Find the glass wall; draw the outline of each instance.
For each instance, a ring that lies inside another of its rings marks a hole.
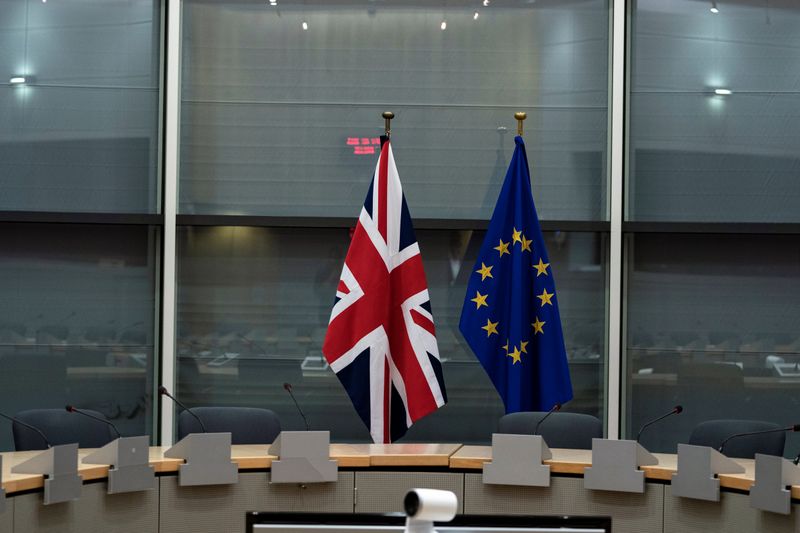
[[[800,248],[795,223],[800,221],[798,167],[800,81],[792,74],[800,65],[800,7],[793,2],[719,2],[715,13],[707,3],[684,0],[637,0],[632,17],[629,169],[627,179],[626,262],[627,266],[626,385],[623,408],[627,436],[633,436],[643,422],[683,403],[685,412],[642,438],[650,450],[674,452],[677,442],[688,442],[692,428],[701,421],[722,418],[760,419],[785,424],[795,423],[794,410],[800,400],[798,312]],[[788,439],[786,454],[795,457],[800,441]]]
[[[147,434],[151,430],[153,414],[151,400],[153,389],[157,230],[149,227],[64,224],[28,224],[4,223],[0,232],[0,347],[0,411],[10,415],[25,409],[44,408],[62,409],[67,404],[101,412],[116,425],[123,435]],[[4,422],[0,436],[0,451],[13,449],[9,425]]]
[[[800,67],[800,31],[800,7],[795,2],[751,0],[721,3],[713,14],[709,3],[692,0],[636,0],[632,19],[629,171],[627,207],[629,221],[800,222],[800,181],[796,180],[800,159],[800,82],[795,74]]]
[[[82,0],[66,2],[46,2],[30,0],[4,0],[0,5],[0,189],[0,210],[30,211],[155,213],[160,209],[158,167],[159,157],[160,3],[152,0]]]
[[[300,429],[304,426],[282,384],[290,382],[313,427],[332,430],[332,437],[342,441],[369,440],[369,435],[334,373],[325,365],[321,348],[349,239],[348,228],[321,228],[185,227],[179,232],[178,319],[178,392],[190,405],[257,405],[275,410],[286,428]],[[487,442],[504,410],[494,388],[458,331],[458,321],[469,276],[484,232],[449,230],[425,230],[417,232],[425,266],[449,401],[446,407],[412,427],[407,439],[471,442]],[[604,331],[605,239],[601,233],[546,233],[547,245],[559,289],[559,299],[575,393],[570,409],[602,416],[602,394],[604,379]]]
[[[162,227],[159,164],[160,153],[161,3],[153,0],[78,0],[67,2],[32,0],[5,0],[0,3],[0,412],[10,415],[29,408],[63,409],[65,404],[99,411],[115,424],[123,435],[153,434],[155,414],[152,399],[157,373],[156,352]],[[10,423],[0,423],[0,451],[13,450]]]
[[[186,0],[183,9],[180,212],[188,214],[227,214],[355,217],[373,171],[383,123],[379,114],[389,108],[397,114],[393,124],[394,151],[413,216],[426,218],[489,219],[513,146],[514,112],[524,108],[530,114],[526,124],[530,159],[533,163],[540,216],[558,220],[606,220],[605,154],[607,121],[608,9],[606,0],[583,0],[571,3],[514,1],[494,2],[484,9],[478,2],[372,1],[310,2],[282,1],[275,7],[259,1],[217,2]]]
[[[491,214],[514,147],[514,111],[527,110],[526,137],[539,215],[551,223],[546,236],[556,278],[576,397],[567,408],[604,418],[606,249],[607,243],[608,2],[604,0],[556,1],[448,2],[367,1],[254,3],[188,0],[183,3],[181,123],[177,301],[177,390],[190,404],[257,405],[277,411],[285,427],[299,429],[303,424],[282,386],[290,381],[314,428],[331,428],[333,439],[360,442],[370,437],[333,372],[324,363],[321,347],[349,239],[373,174],[383,131],[382,111],[393,110],[393,149],[425,264],[449,399],[448,406],[414,425],[406,440],[487,442],[503,410],[500,400],[457,328],[468,276],[482,238],[481,227]],[[575,223],[584,225],[580,231],[557,231]]]

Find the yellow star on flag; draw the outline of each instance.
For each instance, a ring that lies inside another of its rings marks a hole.
[[[554,296],[554,293],[548,293],[545,287],[542,294],[536,296],[541,300],[541,304],[543,308],[545,304],[549,304],[552,306],[551,298]]]
[[[500,240],[500,244],[496,247],[492,248],[499,251],[500,255],[501,258],[504,253],[510,255],[510,253],[508,250],[509,243],[508,242],[504,243],[501,238]]]
[[[508,354],[508,350],[509,346],[508,340],[507,343],[503,346],[501,347],[505,350],[506,354]]]
[[[535,320],[535,321],[532,325],[534,329],[534,335],[538,333],[544,334],[543,333],[543,327],[546,322],[542,321],[541,322],[537,316]]]
[[[533,265],[533,266],[537,271],[537,277],[538,277],[543,274],[548,276],[547,271],[547,267],[549,267],[550,263],[544,263],[540,257],[538,265]]]
[[[522,231],[518,231],[514,226],[512,234],[512,243],[514,243],[518,242],[522,243],[521,232]]]
[[[508,353],[508,356],[512,358],[513,362],[513,364],[515,364],[521,361],[521,353],[519,349],[515,346],[513,352]]]
[[[532,240],[527,240],[523,234],[521,241],[522,252],[528,250],[526,251],[532,252],[531,246]]]
[[[482,278],[483,282],[487,277],[492,278],[491,269],[492,271],[493,266],[486,266],[482,261],[481,264],[481,269],[474,271],[477,273],[481,274]]]
[[[490,337],[491,334],[498,334],[497,327],[499,323],[500,322],[491,322],[490,319],[487,319],[487,324],[481,328],[487,331],[487,337]]]
[[[529,341],[521,341],[520,347],[520,351],[523,353],[527,353],[527,349],[526,348]]]
[[[471,301],[476,303],[476,309],[478,309],[482,306],[489,306],[486,302],[487,296],[488,298],[488,293],[484,295],[481,295],[479,291],[476,291],[476,297],[470,300]]]

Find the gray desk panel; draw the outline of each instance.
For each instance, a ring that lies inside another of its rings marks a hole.
[[[13,529],[13,521],[14,503],[14,499],[8,498],[5,503],[5,508],[4,512],[0,512],[0,533],[12,533]]]
[[[706,533],[714,531],[723,531],[727,533],[783,533],[800,532],[800,506],[793,505],[792,514],[787,516],[751,509],[748,495],[725,492],[721,493],[720,502],[712,502],[675,497],[671,493],[671,487],[667,486],[665,490],[664,503],[664,533]]]
[[[297,484],[268,484],[268,472],[246,473],[240,472],[238,484],[192,487],[179,487],[177,478],[172,476],[160,478],[161,496],[161,533],[216,533],[224,531],[239,532],[245,529],[244,517],[247,511],[342,512],[353,513],[353,498],[354,476],[352,472],[339,472],[337,483],[308,484],[303,487]]]
[[[14,533],[81,533],[92,532],[115,533],[158,533],[158,491],[152,491],[107,495],[106,482],[83,485],[81,498],[74,501],[46,506],[42,505],[42,494],[38,493],[16,496],[12,499],[14,507]]]
[[[362,513],[403,512],[403,500],[409,489],[416,488],[429,488],[453,491],[457,496],[459,504],[458,513],[463,513],[463,474],[446,472],[405,472],[389,471],[370,472],[356,472],[355,482],[357,487],[355,513]]]
[[[496,485],[483,485],[482,474],[465,474],[464,497],[464,514],[554,515],[593,515],[612,516],[612,528],[615,533],[663,533],[663,516],[664,486],[659,484],[646,484],[645,494],[639,494],[587,490],[583,488],[583,479],[552,476],[550,487],[523,487]]]

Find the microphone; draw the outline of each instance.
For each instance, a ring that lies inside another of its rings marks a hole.
[[[160,386],[158,390],[160,395],[165,396],[169,398],[174,402],[181,407],[193,417],[197,420],[204,434],[208,432],[204,424],[200,418],[195,413],[176,398],[170,394],[168,390],[164,386]]]
[[[539,429],[543,422],[553,413],[560,410],[562,405],[559,403],[555,403],[545,416],[541,418],[537,424],[534,429],[533,435],[539,435]]]
[[[757,435],[780,432],[785,432],[790,431],[795,432],[800,431],[800,424],[796,424],[789,426],[775,429],[747,432],[735,434],[728,437],[722,442],[718,449],[719,452],[722,453],[727,442],[735,438],[746,436]]]
[[[76,408],[71,405],[66,405],[65,408],[67,412],[80,414],[81,415],[95,420],[106,424],[112,428],[116,434],[118,439],[122,437],[116,426],[110,421],[106,419],[98,417],[84,410]]]
[[[306,431],[309,431],[310,429],[308,421],[306,417],[293,394],[293,388],[291,384],[287,382],[284,382],[283,387],[290,395],[299,413],[303,419],[306,427]]]
[[[645,428],[665,418],[673,415],[682,413],[683,409],[682,405],[676,405],[672,410],[665,414],[644,424],[640,429],[638,433],[636,438],[636,442],[639,443],[641,435]]]
[[[20,420],[0,412],[0,417],[4,418],[10,421],[17,423],[38,433],[48,448],[52,448],[52,445],[43,432],[38,428]]]

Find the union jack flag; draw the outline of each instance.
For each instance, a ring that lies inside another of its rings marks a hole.
[[[413,423],[445,404],[447,400],[423,264],[388,139],[383,145],[373,178],[346,257],[323,346],[323,353],[349,395],[357,412],[369,429],[375,443],[389,443],[403,436]]]

